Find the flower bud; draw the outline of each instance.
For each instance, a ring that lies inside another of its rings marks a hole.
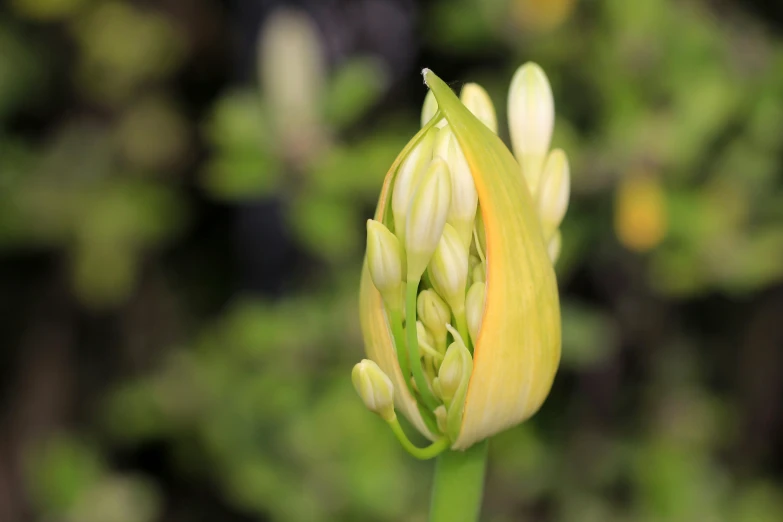
[[[429,89],[428,91],[423,104],[421,118],[421,126],[423,127],[434,117],[438,110],[438,105],[434,95]],[[446,120],[443,119],[436,124],[436,128],[440,128],[447,124]]]
[[[429,268],[429,277],[434,288],[445,300],[456,314],[464,308],[468,265],[468,252],[455,229],[447,223],[444,228],[442,236],[432,258]]]
[[[396,416],[394,410],[393,398],[394,392],[393,384],[389,378],[373,360],[365,359],[354,366],[352,373],[352,381],[355,389],[367,408],[380,416],[388,422],[393,420]]]
[[[446,407],[443,405],[439,405],[434,411],[436,421],[438,428],[442,433],[446,433],[448,428],[447,419],[448,419]]]
[[[486,282],[486,265],[482,262],[474,267],[471,273],[471,279],[473,283],[480,282]]]
[[[398,239],[380,222],[370,219],[367,223],[367,258],[368,266],[373,283],[389,307],[393,309],[401,309],[401,287],[402,283],[401,250]]]
[[[407,213],[417,185],[431,161],[434,141],[437,131],[433,130],[424,134],[419,142],[401,164],[395,177],[391,201],[395,232],[400,241],[404,246]]]
[[[486,233],[482,214],[479,207],[477,210],[474,227],[475,228],[477,243],[476,247],[481,253],[479,257],[485,258],[487,252],[486,237]]]
[[[435,347],[434,337],[432,335],[426,328],[422,321],[417,321],[417,338],[419,347],[421,352],[430,356],[434,356],[438,355],[437,349]]]
[[[440,128],[437,131],[433,146],[433,158],[440,157],[448,163],[449,159],[449,149],[450,145],[453,140],[453,133],[448,125],[445,125]]]
[[[420,279],[436,248],[443,232],[451,198],[450,179],[447,164],[441,158],[434,158],[415,191],[406,222],[405,245],[407,260],[407,279],[415,281]]]
[[[451,203],[446,221],[455,228],[466,249],[470,246],[478,202],[478,196],[469,165],[456,139],[452,137],[449,142],[448,157],[447,159],[451,176]]]
[[[456,340],[449,345],[439,370],[438,377],[439,384],[443,400],[448,407],[458,392],[464,381],[468,380],[473,367],[471,354],[455,330],[452,330]]]
[[[567,210],[570,190],[570,174],[568,161],[564,152],[560,149],[554,149],[549,155],[546,162],[542,179],[542,183],[539,189],[538,200],[539,214],[545,239],[549,240],[558,228]]]
[[[448,305],[434,290],[429,289],[423,291],[418,295],[417,302],[417,316],[432,335],[435,345],[438,350],[445,350],[445,344],[447,332],[446,327],[451,318],[451,312]]]
[[[493,132],[497,135],[497,120],[495,110],[492,102],[485,89],[475,83],[468,83],[464,85],[460,94],[460,100],[470,111],[474,115]]]
[[[543,70],[536,64],[529,62],[518,69],[511,82],[508,100],[508,114],[512,149],[521,167],[531,193],[536,193],[544,161],[550,145],[554,123],[554,103],[550,84]]]
[[[484,282],[479,281],[474,283],[470,288],[467,294],[465,306],[469,333],[474,346],[476,346],[484,311],[484,305],[486,286]]]

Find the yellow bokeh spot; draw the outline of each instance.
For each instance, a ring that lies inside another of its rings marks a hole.
[[[574,9],[577,0],[514,0],[510,6],[511,12],[511,16],[517,26],[533,30],[544,31],[552,30],[558,27],[567,19]]]
[[[635,173],[624,177],[620,181],[616,191],[614,223],[617,236],[620,242],[628,249],[640,252],[646,252],[656,247],[664,239],[667,228],[667,220],[666,199],[664,191],[657,177],[647,174]]]

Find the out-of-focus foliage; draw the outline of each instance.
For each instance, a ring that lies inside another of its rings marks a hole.
[[[246,12],[233,13],[219,2],[138,2],[127,0],[11,0],[0,9],[0,263],[0,341],[9,355],[0,357],[2,420],[12,435],[0,445],[0,519],[14,522],[30,512],[39,520],[134,522],[254,519],[285,522],[425,520],[431,466],[407,458],[383,423],[366,412],[351,388],[349,371],[362,352],[356,297],[366,218],[371,215],[384,173],[416,127],[424,91],[414,66],[402,71],[371,45],[348,53],[349,43],[374,39],[322,12],[274,11],[246,39],[251,61],[235,57]],[[780,281],[783,274],[783,40],[762,17],[739,2],[640,0],[432,0],[408,16],[428,65],[455,85],[476,80],[487,88],[503,120],[507,85],[514,69],[528,59],[541,63],[553,83],[558,117],[554,145],[567,150],[571,161],[573,201],[563,224],[563,250],[558,267],[563,315],[563,363],[551,397],[533,420],[492,440],[485,521],[760,522],[783,520],[783,478],[780,472],[781,378]],[[344,20],[376,15],[375,33],[393,27],[388,0],[343,13]],[[277,291],[253,293],[259,279]]]

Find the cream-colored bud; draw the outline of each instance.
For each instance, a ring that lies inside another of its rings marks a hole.
[[[445,350],[445,344],[447,332],[446,327],[451,318],[451,311],[445,301],[432,289],[423,290],[418,296],[417,301],[417,316],[432,335],[435,345],[438,350]]]
[[[437,131],[433,146],[433,158],[440,157],[448,163],[449,159],[449,149],[450,145],[454,139],[452,131],[448,125],[445,125],[440,128]]]
[[[536,192],[544,161],[550,145],[554,123],[554,101],[550,85],[545,73],[538,65],[529,62],[519,68],[513,77],[509,91],[508,104],[508,116],[512,149],[521,167],[531,193]]]
[[[547,250],[548,256],[553,264],[556,262],[559,257],[561,251],[562,241],[561,237],[561,233],[558,229],[549,241],[547,246]]]
[[[449,143],[448,160],[449,169],[451,176],[451,203],[447,220],[457,231],[459,236],[465,247],[469,250],[478,202],[478,196],[469,165],[456,139],[452,137]]]
[[[431,357],[435,357],[439,360],[442,354],[439,354],[435,346],[434,338],[424,325],[422,321],[417,321],[417,336],[420,352]]]
[[[367,264],[373,283],[378,290],[389,307],[393,309],[400,309],[402,303],[400,290],[402,283],[401,247],[397,238],[380,222],[370,219],[367,223]]]
[[[417,186],[431,161],[433,148],[437,130],[432,130],[425,134],[401,164],[395,177],[392,195],[392,210],[395,232],[401,243],[405,245],[405,237],[407,213]]]
[[[469,378],[473,365],[471,354],[456,331],[452,329],[455,340],[449,346],[440,367],[438,375],[439,384],[443,400],[448,408],[466,378]]]
[[[423,104],[421,118],[421,126],[423,127],[434,117],[438,110],[438,104],[432,91],[428,91]],[[440,128],[447,124],[445,117],[436,124],[436,128]]]
[[[470,337],[474,346],[476,346],[484,311],[484,306],[486,287],[484,282],[479,281],[474,283],[468,291],[465,304],[468,327]]]
[[[415,281],[420,279],[436,248],[443,232],[451,199],[450,178],[446,162],[439,158],[435,158],[419,183],[408,211],[405,231],[405,248],[407,259],[407,281]]]
[[[545,238],[549,240],[560,225],[568,207],[570,191],[570,175],[569,164],[565,153],[560,149],[554,149],[549,155],[546,162],[538,197],[538,210]]]
[[[475,116],[487,126],[493,132],[497,134],[497,122],[496,113],[492,101],[484,88],[475,83],[468,83],[464,85],[460,94],[460,100],[470,111]]]
[[[364,359],[353,367],[352,380],[355,390],[369,410],[377,414],[387,421],[392,421],[396,416],[394,410],[394,389],[391,381],[375,362],[368,359]]]
[[[429,267],[429,277],[434,289],[442,296],[456,314],[464,309],[468,267],[468,251],[462,242],[456,230],[447,223],[444,228],[443,234],[433,255]]]
[[[445,405],[439,405],[434,411],[436,421],[438,428],[442,433],[446,433],[448,424],[447,423],[447,411]]]
[[[486,282],[486,264],[482,262],[474,267],[471,273],[471,279],[473,283],[480,282]]]

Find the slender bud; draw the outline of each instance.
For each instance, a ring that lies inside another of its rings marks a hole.
[[[415,281],[420,279],[436,248],[443,232],[451,198],[450,179],[447,164],[442,159],[434,158],[415,191],[406,222],[405,245],[407,260],[407,279]]]
[[[417,313],[418,317],[430,333],[432,334],[435,346],[439,351],[445,350],[445,344],[447,332],[446,327],[450,320],[451,316],[451,312],[445,301],[433,290],[429,289],[423,291],[418,295],[417,302]]]
[[[447,411],[445,405],[439,405],[434,411],[436,421],[438,428],[442,433],[446,433],[448,424],[447,423]]]
[[[432,91],[428,91],[423,104],[421,118],[421,126],[424,127],[435,115],[438,110],[438,104]],[[436,128],[440,128],[447,124],[445,118],[444,118],[436,124]]]
[[[480,282],[486,282],[486,264],[482,262],[474,267],[471,274],[471,279],[473,283]]]
[[[551,238],[560,225],[568,207],[570,188],[570,177],[569,164],[565,153],[560,149],[554,149],[549,155],[546,162],[538,197],[539,214],[545,239]]]
[[[473,368],[473,361],[471,355],[459,333],[450,325],[446,326],[455,340],[449,347],[439,370],[439,383],[445,404],[447,408],[447,434],[452,441],[456,441],[460,431],[466,396]]]
[[[484,88],[475,83],[468,83],[464,85],[460,94],[460,100],[470,111],[475,116],[487,126],[493,132],[497,135],[497,121],[495,109],[489,96]]]
[[[417,321],[417,338],[420,349],[423,353],[432,356],[438,352],[435,348],[434,338],[424,325],[422,321]]]
[[[401,243],[405,244],[405,227],[408,210],[417,185],[431,161],[434,141],[437,131],[433,130],[426,133],[401,164],[395,177],[392,195],[392,209],[395,232]]]
[[[473,284],[473,275],[475,267],[479,265],[481,261],[479,257],[471,252],[469,257],[468,268],[469,280],[469,284]]]
[[[457,333],[455,333],[455,341],[449,345],[439,370],[438,377],[440,387],[443,400],[448,407],[456,395],[465,378],[469,378],[473,365],[471,354]]]
[[[536,64],[529,62],[517,69],[511,83],[508,100],[508,117],[513,152],[521,166],[531,193],[536,192],[544,161],[550,145],[554,123],[554,103],[550,84],[543,70]]]
[[[469,165],[456,139],[452,137],[450,140],[447,159],[451,176],[451,203],[447,220],[457,231],[459,236],[465,247],[469,248],[472,237],[474,223],[478,202],[478,196]]]
[[[561,237],[561,233],[558,229],[549,241],[547,248],[547,252],[549,258],[553,264],[556,262],[559,257],[561,250],[562,242]]]
[[[448,162],[449,160],[449,148],[452,141],[454,141],[453,134],[448,124],[446,124],[437,130],[437,134],[434,141],[433,150],[433,158],[439,157]]]
[[[367,223],[367,263],[373,283],[390,309],[399,309],[402,305],[400,288],[402,284],[401,251],[398,239],[380,222],[370,219]]]
[[[470,288],[466,297],[466,315],[470,337],[474,346],[477,346],[478,336],[483,316],[486,287],[485,282],[475,282]]]
[[[442,236],[429,266],[429,277],[434,288],[445,300],[456,314],[464,308],[468,266],[468,250],[463,244],[456,230],[447,223],[444,228]]]
[[[354,366],[352,373],[352,381],[355,389],[367,408],[380,416],[388,422],[392,421],[396,416],[394,411],[393,396],[394,391],[392,382],[374,361],[365,359]]]

